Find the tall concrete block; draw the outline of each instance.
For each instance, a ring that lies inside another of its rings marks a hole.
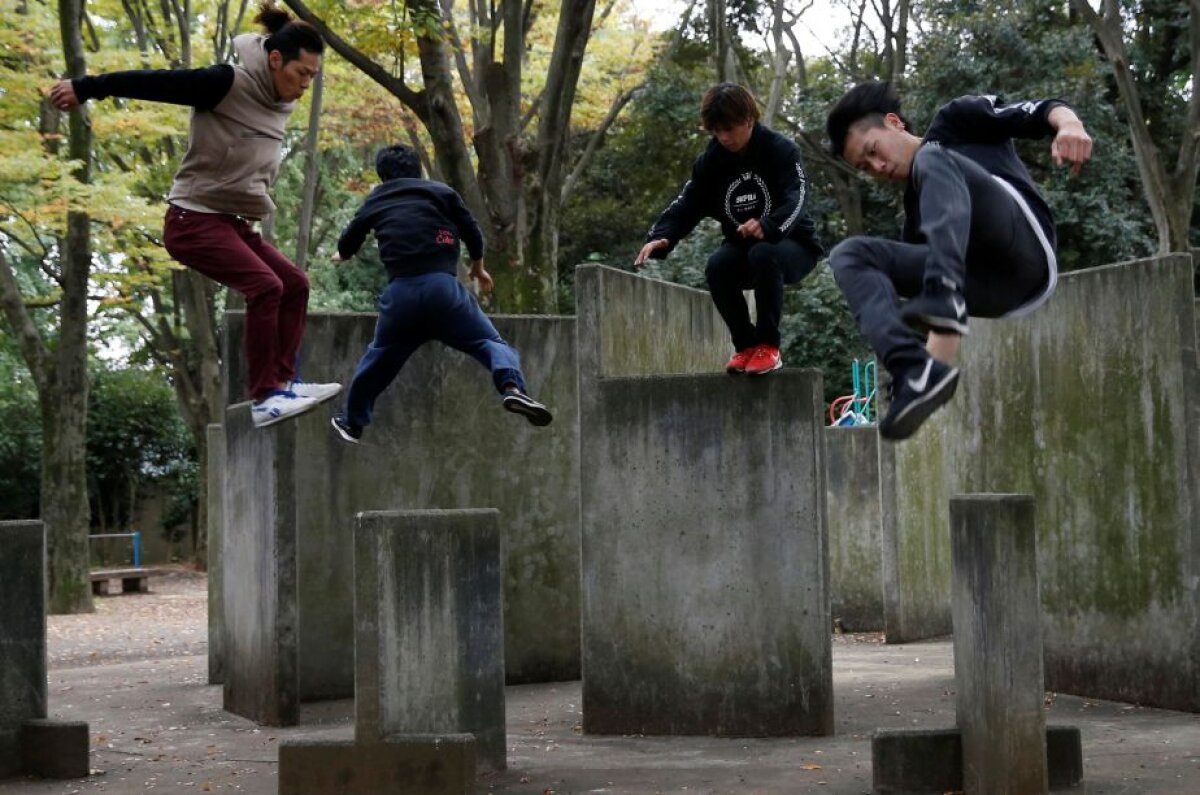
[[[530,392],[551,407],[556,418],[548,428],[534,428],[518,416],[503,411],[488,373],[469,357],[434,342],[419,349],[380,398],[362,446],[347,445],[329,428],[329,417],[344,400],[344,395],[289,424],[295,427],[297,455],[289,462],[296,534],[299,698],[304,701],[351,696],[354,679],[352,593],[354,515],[361,511],[403,509],[454,509],[490,506],[498,508],[505,545],[505,650],[509,683],[569,680],[579,677],[579,614],[578,411],[574,317],[493,317],[499,332],[519,351]],[[301,358],[304,378],[349,383],[356,365],[372,337],[376,314],[310,314]],[[239,395],[245,387],[241,342],[244,315],[226,314],[230,394]]]
[[[249,403],[229,407],[225,415],[226,461],[223,484],[226,519],[222,542],[223,602],[225,620],[223,697],[226,710],[266,725],[295,725],[299,716],[298,637],[296,551],[295,480],[291,472],[296,458],[297,421],[283,422],[267,428],[253,428]]]
[[[1035,795],[1048,792],[1041,622],[1037,567],[1034,498],[1026,495],[979,494],[958,496],[950,501],[951,539],[953,566],[952,607],[953,612],[957,719],[962,738],[963,778],[966,795]]]
[[[223,427],[218,424],[209,424],[206,429],[207,457],[208,468],[206,489],[207,505],[208,640],[208,684],[222,684],[224,677],[223,661],[224,649],[223,570],[222,566],[224,509],[225,435]]]
[[[23,723],[30,719],[46,718],[47,712],[46,607],[45,596],[45,534],[41,521],[0,521],[0,779],[22,772],[21,732]]]
[[[765,379],[734,379],[722,374],[599,379],[593,387],[595,400],[582,430],[583,622],[583,730],[598,733],[757,735],[828,734],[833,730],[829,596],[821,380],[818,372],[784,370]]]
[[[494,510],[360,512],[355,533],[355,640],[356,742],[368,744],[405,734],[474,734],[478,762],[485,768],[502,769],[506,767],[501,555],[498,512]]]
[[[845,630],[854,632],[879,631],[885,629],[883,585],[878,434],[874,427],[827,427],[824,432],[825,439],[829,521],[830,577],[832,616]]]
[[[1200,400],[1200,379],[1191,263],[1186,255],[1172,255],[1063,274],[1052,302],[1032,316],[1015,320],[973,321],[969,345],[964,345],[960,383],[955,399],[897,451],[897,494],[910,500],[911,510],[901,513],[899,537],[929,541],[908,544],[913,550],[934,550],[948,538],[948,519],[941,493],[1029,493],[1036,498],[1046,686],[1053,691],[1200,712],[1200,559]],[[948,590],[927,596],[948,601]]]

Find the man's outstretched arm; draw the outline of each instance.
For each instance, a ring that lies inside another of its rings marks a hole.
[[[1070,107],[1061,104],[1053,107],[1047,117],[1047,121],[1056,132],[1051,148],[1052,157],[1057,165],[1061,165],[1065,162],[1070,165],[1072,175],[1077,175],[1085,162],[1089,160],[1092,154],[1093,142],[1082,122]]]

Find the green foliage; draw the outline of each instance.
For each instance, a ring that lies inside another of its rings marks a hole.
[[[181,500],[194,510],[196,497],[195,454],[189,434],[179,417],[171,387],[161,376],[152,371],[132,368],[115,369],[99,366],[93,368],[89,400],[89,420],[87,438],[89,493],[94,524],[108,528],[125,528],[130,526],[136,514],[139,493],[151,483],[158,483],[173,500]]]
[[[691,165],[708,141],[699,128],[699,102],[711,79],[696,63],[667,63],[652,68],[644,88],[631,102],[623,119],[613,126],[585,176],[563,209],[559,238],[560,275],[568,281],[573,278],[573,267],[596,253],[609,260],[631,262],[644,242],[645,233],[663,208],[672,200],[691,173]],[[572,144],[581,151],[588,143],[583,136]]]
[[[0,333],[0,520],[34,519],[39,515],[40,467],[42,441],[37,394],[28,372],[13,349],[11,338]]]
[[[787,291],[781,328],[784,359],[788,366],[817,368],[822,371],[824,382],[824,395],[826,403],[853,392],[851,364],[856,359],[864,362],[872,360],[873,356],[861,336],[826,263],[822,261],[813,273],[809,274],[800,285]]]

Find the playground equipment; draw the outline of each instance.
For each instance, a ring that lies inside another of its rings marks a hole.
[[[852,381],[853,393],[841,396],[832,401],[829,408],[830,426],[845,427],[863,425],[873,425],[875,421],[873,406],[876,391],[875,364],[873,360],[861,364],[857,358],[852,361]]]

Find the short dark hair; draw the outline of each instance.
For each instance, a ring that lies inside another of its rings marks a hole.
[[[843,158],[846,139],[854,126],[872,127],[883,126],[885,116],[890,113],[897,115],[908,129],[908,123],[901,113],[901,101],[891,82],[869,81],[860,84],[846,92],[828,114],[826,127],[833,155]]]
[[[264,45],[266,52],[279,51],[285,63],[299,58],[301,49],[321,56],[324,51],[324,42],[318,31],[309,23],[299,20],[294,20],[288,12],[275,6],[273,0],[264,0],[254,21],[264,26],[268,33]]]
[[[418,156],[414,149],[403,144],[396,144],[380,149],[376,156],[375,164],[377,172],[381,180],[385,181],[401,178],[419,178],[421,174],[421,164]]]
[[[700,115],[703,128],[708,131],[739,124],[748,120],[756,122],[760,117],[756,99],[752,93],[744,87],[733,83],[722,83],[708,89],[702,98]]]

